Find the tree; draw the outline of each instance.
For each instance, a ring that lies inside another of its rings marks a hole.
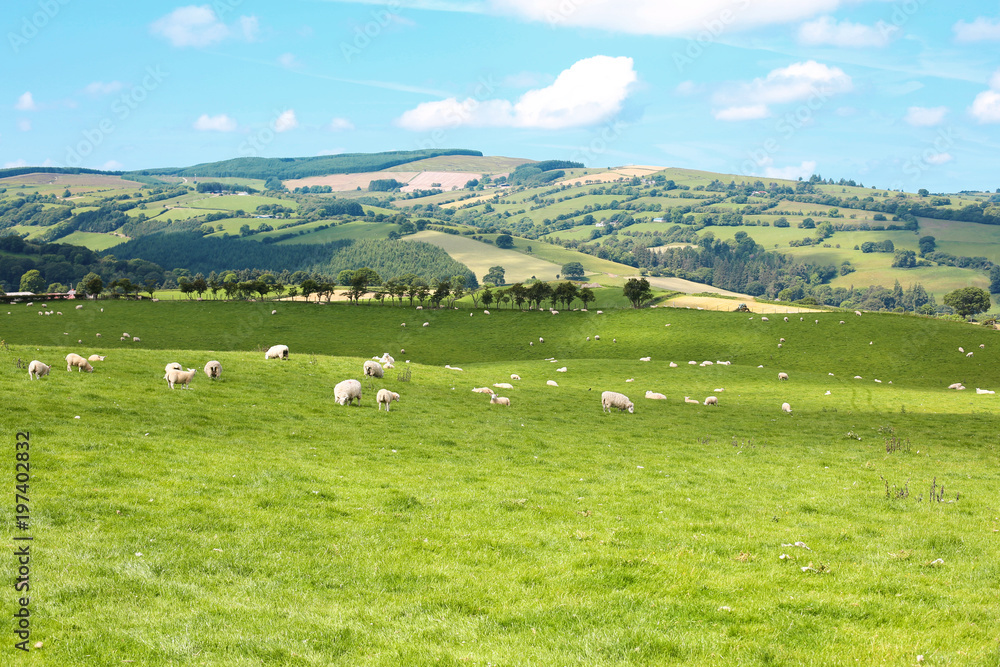
[[[442,301],[447,298],[451,290],[451,286],[449,281],[439,281],[431,298],[431,303],[439,307]]]
[[[346,269],[339,272],[337,279],[337,283],[344,286],[348,286],[352,285],[353,280],[354,276],[354,271]]]
[[[991,282],[990,287],[990,293],[1000,293],[1000,265],[994,265],[990,270],[990,278]]]
[[[494,300],[494,295],[489,286],[488,286],[483,289],[481,295],[481,299],[484,307],[488,309]]]
[[[964,318],[986,311],[991,307],[990,295],[987,291],[980,288],[972,287],[965,287],[953,291],[945,295],[943,300],[945,304],[950,307],[959,315]]]
[[[623,289],[623,294],[630,302],[633,308],[639,308],[643,302],[652,298],[652,293],[650,285],[647,279],[643,278],[637,279],[632,277],[626,283]]]
[[[153,298],[154,293],[159,287],[159,283],[153,278],[147,278],[144,282],[145,291],[149,292],[150,298]]]
[[[584,287],[579,290],[578,297],[583,303],[583,308],[587,309],[589,303],[595,300],[595,296],[592,289],[588,287]]]
[[[513,248],[514,246],[513,238],[508,234],[500,234],[495,240],[495,244],[498,248],[507,249]]]
[[[929,236],[929,235],[920,238],[918,242],[920,254],[922,257],[935,251],[936,247],[936,240],[934,236]]]
[[[563,303],[564,307],[568,309],[573,301],[579,297],[579,289],[577,285],[571,282],[562,282],[556,289],[556,294],[559,300]]]
[[[191,283],[194,290],[198,295],[199,299],[202,298],[203,293],[208,289],[208,284],[206,280],[202,274],[198,273],[195,278]]]
[[[494,266],[489,269],[487,274],[483,277],[483,281],[492,283],[497,286],[504,284],[505,276],[505,269],[501,266]]]
[[[583,266],[580,262],[570,262],[563,265],[562,264],[561,273],[564,278],[572,280],[583,280],[585,275],[585,270]]]
[[[919,197],[925,197],[929,195],[929,191],[928,190],[924,188],[920,188],[917,193]]]
[[[30,292],[36,294],[41,293],[45,290],[46,284],[38,269],[31,269],[23,274],[20,280],[20,291],[25,292]]]
[[[894,259],[892,263],[892,267],[897,268],[912,268],[916,266],[916,255],[914,251],[908,250],[899,250],[895,252]]]

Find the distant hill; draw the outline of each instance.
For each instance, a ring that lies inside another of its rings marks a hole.
[[[445,156],[469,156],[482,157],[482,152],[463,149],[429,149],[412,151],[396,151],[377,153],[348,153],[336,155],[294,158],[270,158],[244,157],[181,168],[160,168],[128,172],[144,176],[168,175],[186,177],[228,177],[287,180],[323,175],[377,171],[423,159]]]

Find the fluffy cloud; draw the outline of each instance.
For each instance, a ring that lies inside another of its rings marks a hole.
[[[507,100],[478,100],[471,97],[461,101],[454,98],[420,104],[416,108],[406,111],[397,121],[398,126],[413,130],[463,126],[482,127],[511,127],[557,129],[591,125],[605,121],[621,111],[624,102],[637,78],[631,57],[594,56],[577,62],[562,72],[550,86],[528,91],[514,103]]]
[[[194,129],[201,131],[209,131],[230,132],[237,130],[237,122],[226,114],[211,116],[203,113],[193,124]]]
[[[990,89],[982,92],[977,95],[969,111],[973,117],[981,123],[1000,123],[1000,68],[991,76]]]
[[[731,107],[714,112],[713,116],[718,120],[729,121],[736,121],[760,119],[770,116],[770,112],[767,106],[762,104],[747,106],[737,106]]]
[[[817,163],[814,161],[803,161],[800,165],[777,168],[772,166],[767,166],[764,172],[764,176],[772,178],[791,180],[806,179],[816,172],[816,167]]]
[[[15,105],[15,109],[23,111],[32,111],[37,110],[37,106],[30,91],[22,94],[18,99]]]
[[[715,104],[725,107],[715,113],[715,117],[725,120],[733,120],[764,117],[765,112],[769,115],[768,105],[795,102],[815,99],[821,102],[834,95],[851,91],[854,87],[851,78],[839,68],[828,66],[811,60],[772,70],[766,77],[724,88],[715,95]]]
[[[115,93],[123,88],[123,84],[118,81],[104,82],[100,81],[96,81],[89,84],[84,88],[84,92],[89,95],[95,95],[93,96]]]
[[[959,21],[953,25],[953,30],[956,40],[960,42],[971,42],[1000,40],[1000,20],[995,20],[983,17],[977,17],[973,22],[967,23],[963,21]]]
[[[296,115],[292,108],[281,113],[274,122],[274,130],[279,133],[288,131],[298,127],[298,123]]]
[[[190,5],[181,7],[153,22],[150,26],[151,33],[165,37],[174,47],[206,47],[220,42],[234,35],[238,35],[248,41],[254,41],[259,30],[256,16],[241,16],[233,28],[223,23],[210,5]]]
[[[948,111],[947,107],[941,107],[927,108],[914,106],[908,108],[904,121],[908,124],[915,127],[926,127],[938,125],[943,121]]]
[[[883,23],[876,26],[871,26],[844,21],[839,23],[830,16],[824,16],[814,21],[805,23],[799,28],[798,39],[800,43],[813,46],[827,45],[845,48],[883,47],[888,45],[894,35],[898,32],[898,28]]]
[[[116,160],[109,160],[102,165],[101,169],[109,171],[115,171],[122,170],[124,166],[123,164]]]
[[[329,129],[333,131],[347,131],[355,129],[354,124],[348,119],[340,117],[334,117],[329,124]]]
[[[844,3],[840,0],[753,0],[701,0],[697,2],[687,2],[655,0],[519,0],[488,0],[489,11],[547,24],[551,26],[586,27],[635,34],[662,35],[699,35],[703,33],[715,38],[726,32],[742,30],[762,26],[800,21],[835,10]],[[476,6],[468,5],[467,10],[478,11]]]
[[[3,165],[4,168],[14,168],[28,166],[27,160],[22,159],[18,159],[14,161],[5,162]]]

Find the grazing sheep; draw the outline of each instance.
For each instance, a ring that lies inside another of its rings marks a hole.
[[[51,367],[38,360],[32,360],[28,366],[29,378],[32,380],[48,375]]]
[[[514,386],[509,383],[503,382],[499,382],[501,383],[494,383],[493,387],[498,388],[510,389]]]
[[[287,345],[274,345],[265,352],[265,359],[280,359],[284,360],[289,358],[289,349]]]
[[[777,347],[779,348],[779,349],[783,347],[783,346],[780,342]]]
[[[184,371],[185,370],[172,369],[167,372],[165,378],[170,389],[174,389],[174,385],[177,383],[181,383],[185,389],[189,389],[189,383],[197,373],[196,369],[191,368]]]
[[[788,318],[787,316],[783,318],[786,323],[790,320]]]
[[[89,356],[88,361],[103,361],[105,358],[105,356],[94,354],[93,354]]]
[[[75,308],[77,310],[82,309],[83,307],[83,305],[76,305]]]
[[[880,383],[883,382],[879,379],[875,379],[874,382],[876,383]]]
[[[634,378],[629,378],[628,380],[627,378],[625,382],[628,383],[634,382]]]
[[[789,403],[785,402],[787,403],[782,403],[781,408],[781,410],[785,412],[790,414],[792,413],[792,409]]]
[[[405,321],[403,324],[402,322],[400,326],[402,327],[405,327],[406,325]]]
[[[376,397],[379,411],[381,411],[382,405],[384,405],[387,413],[389,410],[389,404],[393,401],[399,401],[401,396],[397,393],[384,388],[379,390]]]
[[[984,349],[985,347],[985,345],[983,344],[981,344],[979,345],[980,349]]]
[[[779,342],[782,343],[786,342],[785,341],[785,340],[782,336],[780,339],[779,337]]]
[[[779,372],[778,377],[779,381],[785,381],[789,379],[787,373],[781,372]]]
[[[948,386],[948,389],[959,389],[962,385],[962,383],[958,382],[960,383],[954,383]]]
[[[170,370],[184,370],[181,364],[177,362],[170,362],[165,367],[165,373],[169,373]]]
[[[815,319],[815,323],[818,324],[819,322],[818,318],[816,321]]]
[[[422,306],[418,306],[417,305],[416,310],[422,310],[423,308]]]
[[[544,343],[544,339],[541,337],[539,337],[539,341],[540,343]]]
[[[595,335],[594,337],[595,341],[599,341],[600,340],[600,336],[599,335]]]
[[[376,360],[383,365],[392,363],[396,360],[387,352],[383,353],[382,357],[374,360]]]
[[[645,394],[645,399],[658,400],[666,400],[666,396],[664,394],[647,390]]]
[[[713,362],[708,360],[704,360],[700,365],[701,366],[709,366],[713,365]]]
[[[697,365],[698,362],[692,360],[687,363],[690,365]]]
[[[634,413],[634,406],[627,396],[618,392],[608,391],[604,391],[601,396],[602,412],[610,412],[611,408],[616,408],[622,411],[626,410],[630,413]]]
[[[731,365],[731,361],[716,361],[716,364],[721,365]]]
[[[97,338],[101,338],[102,336],[102,334],[98,333],[96,335]]]
[[[221,375],[221,363],[215,360],[213,360],[206,363],[204,370],[205,374],[211,379],[218,379]]]
[[[596,310],[597,314],[603,314],[603,311],[602,310],[598,310],[597,312]]]
[[[458,367],[453,367],[447,364],[445,366],[446,369],[458,371],[462,371],[464,370]]]
[[[384,371],[381,365],[377,362],[372,360],[364,361],[363,370],[363,375],[381,379],[384,377]]]
[[[855,311],[855,315],[860,317],[863,314],[859,311]]]
[[[131,337],[129,333],[125,332],[122,334],[122,338],[129,338]]]
[[[510,379],[515,380],[519,380],[521,379],[519,375],[515,374],[511,374]]]
[[[385,370],[391,370],[395,368],[394,364],[390,363],[388,363],[383,366],[384,371]]]
[[[490,311],[489,310],[485,310],[482,312],[486,315],[490,315]]]
[[[845,321],[841,320],[840,322],[839,320],[839,324],[841,324],[841,325],[845,324]]]
[[[643,362],[647,362],[651,361],[651,357],[650,356],[646,356],[639,359],[639,360]]]
[[[424,327],[428,327],[429,326],[429,322],[424,322],[422,326]]]
[[[490,404],[497,404],[506,406],[510,407],[510,402],[509,398],[494,395],[490,397]]]
[[[273,315],[275,315],[277,312],[277,310],[272,310],[271,313]]]
[[[760,319],[765,322],[769,321],[769,320],[766,316],[762,316]]]
[[[670,362],[669,365],[670,368],[675,368],[679,366],[674,362]]]
[[[555,370],[558,372],[563,372],[563,373],[567,372],[568,368],[564,366]]]
[[[559,386],[556,381],[551,380],[549,380],[545,383],[549,386],[557,387]]]
[[[699,401],[695,399],[691,399],[690,397],[686,396],[684,397],[685,403],[699,405]]]
[[[968,352],[966,355],[966,357],[972,357],[974,353],[972,352]]]
[[[74,353],[71,353],[66,356],[67,367],[67,371],[71,371],[73,367],[77,367],[78,371],[85,371],[89,373],[93,373],[93,369],[86,359],[81,356]]]
[[[976,393],[979,394],[994,394],[995,392],[991,390],[989,390],[981,389],[977,387],[976,389]]]
[[[335,401],[337,404],[344,405],[350,404],[354,399],[358,399],[358,406],[361,406],[362,390],[361,383],[353,379],[349,379],[341,382],[336,385],[334,391]]]
[[[134,342],[139,342],[142,340],[138,337],[133,337],[132,340]]]
[[[473,388],[471,391],[475,393],[484,393],[492,395],[495,393],[491,388],[487,387],[481,387],[479,388]]]
[[[715,396],[708,396],[704,401],[704,405],[707,406],[711,405],[718,406],[718,398]]]

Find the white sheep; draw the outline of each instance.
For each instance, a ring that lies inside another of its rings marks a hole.
[[[106,357],[101,355],[95,354],[93,354],[88,357],[88,361],[103,361]]]
[[[277,312],[277,310],[272,310],[271,313],[273,315],[275,315]]]
[[[792,409],[789,403],[786,402],[781,404],[781,410],[785,412],[790,414],[792,413]]]
[[[362,391],[362,387],[359,381],[353,379],[349,379],[341,382],[336,385],[334,390],[335,402],[340,405],[346,405],[351,403],[354,399],[358,399],[358,406],[361,406]]]
[[[510,402],[509,398],[500,396],[492,395],[490,398],[490,404],[497,404],[506,406],[510,407]]]
[[[287,345],[274,345],[265,352],[265,359],[288,359],[289,355],[289,349]]]
[[[464,370],[458,367],[453,367],[447,364],[444,366],[446,369],[458,371],[462,371]]]
[[[363,375],[375,378],[384,378],[384,371],[382,367],[378,362],[371,360],[364,361],[363,370]]]
[[[487,387],[481,387],[479,388],[473,388],[471,391],[475,393],[484,393],[492,395],[495,393],[491,388]]]
[[[486,315],[490,315],[490,311],[489,310],[485,310],[482,312]]]
[[[71,371],[73,367],[77,367],[78,371],[85,371],[89,373],[93,373],[93,367],[88,362],[88,361],[81,356],[74,353],[69,353],[66,357],[67,367],[67,371]]]
[[[948,386],[948,389],[959,389],[962,385],[961,381],[957,383],[954,383]]]
[[[784,343],[785,341],[786,340],[782,337],[779,338],[779,343]]]
[[[568,368],[564,366],[555,370],[558,372],[563,372],[563,373],[567,372]]]
[[[777,346],[780,350],[783,346],[780,342]]]
[[[38,360],[32,360],[28,366],[29,377],[31,380],[48,375],[51,367]]]
[[[693,360],[688,362],[689,365],[696,365],[699,363]]]
[[[855,315],[860,317],[863,314],[859,311],[855,311]]]
[[[102,336],[102,334],[98,333],[96,334],[95,334],[97,338],[101,338]]]
[[[974,353],[972,352],[968,352],[966,355],[966,357],[972,357]]]
[[[220,361],[212,360],[207,362],[204,368],[205,374],[211,379],[218,379],[221,375],[221,366]]]
[[[630,378],[625,380],[626,383],[630,383],[634,382],[634,378]]]
[[[595,335],[594,337],[595,341],[599,341],[600,340],[600,336],[599,335]]]
[[[376,360],[383,365],[392,363],[396,360],[389,353],[385,352],[381,357]]]
[[[781,381],[785,381],[789,379],[787,373],[781,372],[779,372],[778,376],[778,380]]]
[[[56,314],[60,316],[64,313],[57,311]]]
[[[381,411],[382,405],[384,405],[387,413],[391,402],[400,400],[400,395],[397,393],[384,388],[379,390],[376,397],[379,411]]]
[[[630,413],[634,413],[634,406],[627,396],[618,392],[608,391],[604,391],[601,396],[602,412],[610,412],[611,408],[616,408],[622,411],[626,410]]]
[[[422,306],[418,306],[417,305],[416,310],[422,310],[423,308]]]
[[[664,394],[647,390],[645,394],[645,399],[658,400],[666,400],[666,396]]]
[[[510,379],[515,380],[519,380],[521,379],[519,375],[517,374],[511,374]]]
[[[164,379],[167,379],[167,376],[171,370],[184,370],[181,364],[177,362],[172,362],[165,365],[165,374]]]
[[[670,362],[669,365],[670,368],[674,368],[679,367],[677,366],[679,365],[674,362]]]
[[[844,323],[845,325],[845,321],[841,320],[840,319],[839,324],[843,325]]]
[[[395,368],[394,364],[390,363],[388,363],[383,366],[384,371],[385,370],[391,370]]]
[[[763,316],[759,319],[764,322],[768,322],[770,320],[765,316]]]
[[[698,405],[700,404],[698,400],[686,396],[684,397],[685,403],[690,404]]]
[[[529,346],[533,346],[533,342],[529,342]]]
[[[165,378],[170,389],[174,389],[174,385],[177,383],[181,383],[188,390],[190,382],[197,373],[196,369],[190,368],[185,371],[177,369],[171,369],[167,371]]]
[[[789,319],[787,316],[783,318],[786,323],[790,320]]]
[[[590,341],[592,337],[588,336],[586,337],[586,341]]]
[[[651,361],[651,357],[650,356],[646,356],[639,359],[639,360],[643,362],[647,362]]]
[[[402,322],[400,326],[405,328],[406,325],[405,321],[403,324]]]
[[[713,362],[708,360],[706,360],[701,363],[701,364],[698,365],[703,367],[705,366],[709,366],[713,365]]]
[[[985,347],[985,345],[983,344],[981,344],[979,345],[980,349],[984,349]]]
[[[83,305],[76,305],[75,308],[77,310],[79,310],[83,308]]]
[[[539,337],[539,341],[540,343],[544,343],[544,339],[541,337]]]
[[[965,351],[963,347],[959,346],[958,350],[960,351],[958,352],[964,353]]]
[[[718,398],[715,396],[708,396],[704,401],[704,405],[707,406],[711,405],[718,406]]]
[[[977,387],[976,389],[976,393],[979,394],[994,394],[995,392],[991,390],[989,390],[981,389]]]
[[[549,380],[545,383],[549,386],[557,387],[559,386],[557,382],[552,380]]]
[[[142,340],[138,337],[133,337],[132,340],[134,342],[139,342]]]
[[[430,323],[428,322],[424,322],[422,326],[424,327],[428,327]]]
[[[499,383],[494,383],[493,387],[498,388],[508,389],[512,389],[513,385],[509,383],[505,382],[501,382]]]
[[[122,337],[123,338],[130,338],[130,334],[126,332],[123,332]]]

